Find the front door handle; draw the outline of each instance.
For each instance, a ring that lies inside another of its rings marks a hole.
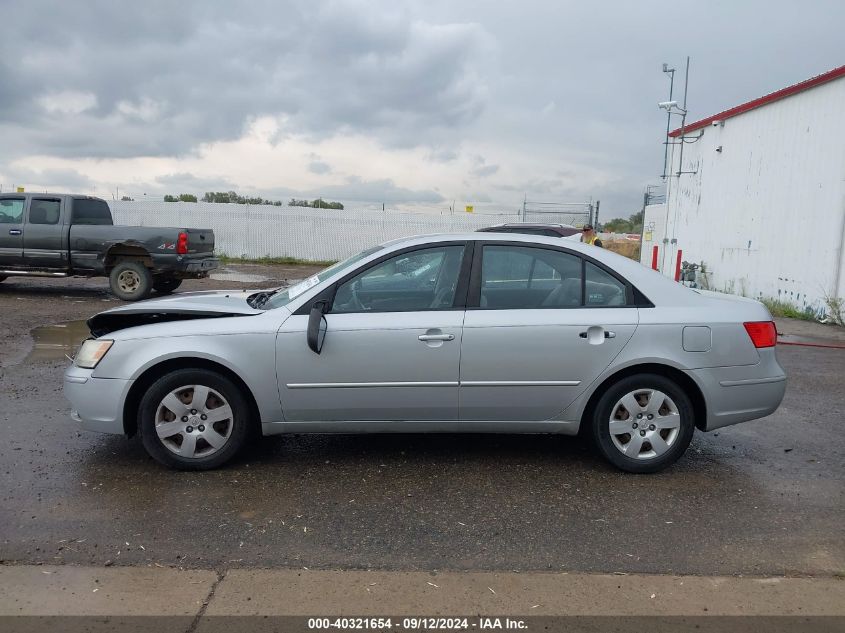
[[[430,341],[451,341],[455,338],[454,334],[425,334],[418,336],[418,340],[425,342]]]
[[[10,229],[9,231],[9,235],[18,236],[22,234],[22,231],[19,229]]]
[[[603,334],[604,334],[604,338],[611,339],[609,338],[614,338],[616,337],[616,333],[612,331],[609,331],[605,330]],[[584,338],[584,339],[588,338],[588,332],[586,331],[584,332],[579,333],[579,337]]]

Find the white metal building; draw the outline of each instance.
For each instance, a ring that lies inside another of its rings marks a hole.
[[[825,296],[845,297],[845,75],[844,66],[672,131],[670,140],[686,142],[672,145],[666,203],[646,208],[642,263],[651,266],[654,246],[658,247],[657,264],[662,273],[674,277],[681,260],[705,264],[710,288],[753,297],[777,298],[820,313],[825,311]]]

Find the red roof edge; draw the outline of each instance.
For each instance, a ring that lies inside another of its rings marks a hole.
[[[845,65],[806,80],[771,93],[764,96],[734,107],[714,115],[691,123],[683,128],[684,133],[695,131],[705,127],[716,121],[724,120],[796,94],[839,78],[845,76]],[[681,127],[670,132],[669,137],[678,137],[681,133]]]

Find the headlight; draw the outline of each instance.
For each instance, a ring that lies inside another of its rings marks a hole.
[[[114,340],[94,339],[88,339],[83,342],[74,358],[74,364],[78,367],[82,368],[93,369],[105,355],[114,343]]]

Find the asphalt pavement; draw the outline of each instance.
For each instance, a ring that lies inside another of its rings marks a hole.
[[[80,319],[112,305],[101,280],[3,283],[0,291],[2,342],[0,377],[0,559],[6,564],[179,567],[189,569],[287,568],[385,570],[462,570],[736,575],[845,576],[845,350],[785,345],[777,351],[790,379],[782,408],[768,418],[696,436],[686,456],[667,472],[637,477],[614,471],[577,439],[558,436],[407,435],[333,436],[307,435],[264,438],[231,466],[211,473],[184,473],[167,470],[147,457],[138,440],[79,431],[70,420],[60,384],[66,361],[26,355],[33,349],[29,330],[38,326]],[[187,289],[214,286],[214,282],[192,282]]]

